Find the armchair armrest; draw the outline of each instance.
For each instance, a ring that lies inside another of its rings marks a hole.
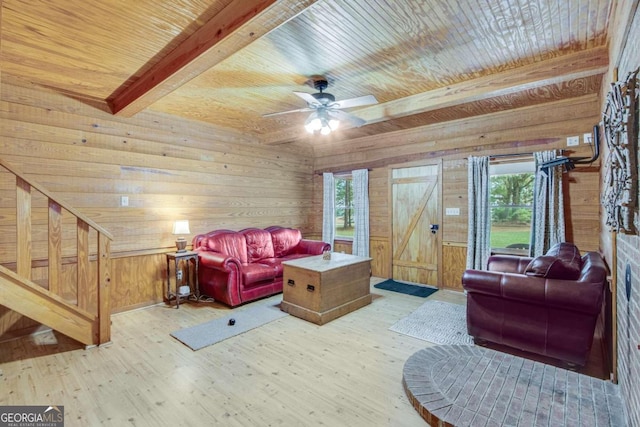
[[[325,251],[331,250],[331,245],[322,241],[315,240],[301,239],[296,248],[296,253],[301,254],[321,255]]]
[[[546,279],[546,299],[549,305],[551,305],[597,316],[601,310],[604,297],[605,281],[600,282],[575,281],[554,279]]]
[[[487,266],[489,271],[493,271],[511,273],[524,274],[526,268],[533,258],[510,255],[493,255],[489,257]]]
[[[502,298],[506,298],[538,303],[544,303],[545,299],[544,291],[545,279],[538,277],[530,277],[515,273],[505,273],[492,271],[474,270],[466,270],[462,277],[462,284],[465,290],[469,293],[479,293]]]
[[[463,287],[469,293],[477,293],[534,304],[557,307],[596,315],[600,312],[603,298],[604,283],[553,279],[510,273],[504,273],[476,270],[466,270],[462,278]]]

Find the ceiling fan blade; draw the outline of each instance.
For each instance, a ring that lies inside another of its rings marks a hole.
[[[327,111],[329,117],[337,119],[342,122],[346,122],[352,127],[359,127],[366,124],[366,120],[360,118],[340,110],[334,110],[332,109]]]
[[[370,105],[379,103],[373,94],[364,96],[343,100],[335,102],[330,106],[333,108],[350,108],[360,106]]]
[[[310,108],[302,108],[300,109],[292,110],[279,112],[266,114],[262,115],[262,117],[270,117],[287,114],[293,113],[306,112],[314,111],[316,109]]]
[[[293,93],[304,100],[305,101],[310,105],[320,105],[320,104],[311,94],[304,92],[298,92],[294,91]]]

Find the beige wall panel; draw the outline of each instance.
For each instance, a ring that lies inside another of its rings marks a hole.
[[[388,239],[371,238],[370,243],[371,271],[372,276],[386,278],[391,277],[389,260],[391,255]],[[352,253],[352,242],[348,241],[337,241],[333,250],[333,251],[337,252]]]
[[[371,266],[372,270],[372,275],[378,277],[387,278],[391,278],[391,265],[390,267],[391,249],[390,244],[388,239],[375,238],[370,240],[370,255],[372,258],[372,262]]]
[[[467,162],[463,159],[456,159],[454,160],[448,160],[443,162],[443,193],[442,197],[443,203],[443,241],[448,242],[467,243],[468,215],[468,202]],[[460,215],[456,216],[444,214],[446,208],[458,208],[460,211]]]
[[[582,118],[593,114],[594,109],[599,110],[599,101],[596,95],[587,95],[580,97],[567,99],[562,101],[554,102],[552,108],[547,108],[551,105],[538,105],[445,122],[438,123],[403,131],[399,131],[355,139],[347,144],[343,141],[318,143],[314,148],[317,157],[331,155],[337,151],[354,152],[380,147],[380,142],[385,142],[388,146],[397,147],[422,141],[430,141],[435,147],[441,140],[459,139],[473,137],[477,139],[477,145],[489,144],[492,139],[488,136],[495,132],[504,136],[515,134],[526,135],[526,129],[534,127],[542,123],[551,123]]]
[[[264,153],[271,159],[272,148],[265,146],[253,146],[251,138],[247,135],[211,126],[205,126],[191,121],[178,119],[174,116],[150,111],[143,111],[130,118],[101,113],[109,109],[102,100],[87,100],[86,103],[67,97],[50,94],[43,96],[43,91],[34,87],[24,87],[15,77],[3,75],[3,82],[2,102],[0,102],[0,114],[10,115],[21,114],[33,107],[41,109],[39,113],[29,113],[35,119],[28,121],[31,123],[59,125],[68,121],[64,114],[85,117],[89,119],[78,121],[72,129],[98,134],[113,135],[125,138],[147,138],[153,141],[175,145],[202,148],[209,151],[214,144],[220,153],[254,155]],[[302,163],[311,163],[312,146],[293,145],[290,149],[279,152],[279,159],[289,159],[295,163],[300,154],[308,159]]]
[[[255,226],[281,225],[301,228],[306,237],[312,230],[315,209],[312,148],[290,144],[274,149],[249,140],[244,136],[204,124],[146,111],[131,118],[117,117],[105,112],[101,103],[86,103],[34,87],[21,87],[15,80],[3,79],[0,107],[0,157],[99,224],[113,234],[111,306],[116,311],[162,301],[162,285],[166,266],[163,252],[173,250],[176,236],[171,235],[173,220],[190,219],[191,235],[185,237],[190,241],[194,235],[220,228],[239,229]],[[0,171],[0,263],[15,267],[15,179],[5,171]],[[32,255],[39,281],[46,285],[47,277],[45,261],[48,247],[47,199],[34,192],[31,200],[34,207],[32,228],[33,238]],[[66,218],[63,211],[61,248],[63,259],[75,256],[76,244],[75,224]],[[77,299],[74,282],[76,273],[64,264],[62,294],[71,301]],[[10,314],[0,330],[23,329],[25,324]],[[121,196],[128,196],[129,206],[121,206]],[[94,252],[96,240],[94,235],[89,241]]]
[[[350,241],[336,240],[333,245],[332,251],[335,252],[343,252],[349,254],[353,253],[352,252],[352,242]]]
[[[599,234],[595,231],[599,230],[600,222],[599,216],[600,208],[600,190],[599,167],[591,167],[581,166],[565,176],[565,196],[565,216],[567,220],[567,240],[574,242],[581,251],[599,251]]]
[[[430,158],[443,158],[442,179],[443,187],[442,204],[443,214],[441,227],[443,234],[443,286],[461,290],[460,277],[466,263],[467,222],[467,156],[473,156],[525,153],[556,148],[566,148],[566,136],[590,132],[593,125],[599,121],[599,104],[596,96],[588,96],[544,106],[532,107],[426,127],[416,130],[359,139],[339,146],[335,144],[322,145],[316,148],[317,157],[314,169],[318,172],[339,167],[343,170],[370,167],[370,230],[372,238],[390,245],[389,229],[388,172],[389,165],[396,167]],[[566,206],[568,214],[568,239],[573,239],[582,250],[596,250],[598,237],[592,230],[598,230],[599,206],[598,180],[599,162],[590,167],[580,167],[566,175]],[[314,182],[314,205],[322,207],[322,181],[320,175]],[[567,154],[590,157],[591,153],[589,146],[583,145]],[[460,216],[443,215],[446,207],[460,208]],[[322,230],[322,217],[316,216],[314,229]],[[379,260],[379,266],[389,265],[389,261]],[[365,151],[356,153],[357,148]]]
[[[371,238],[388,240],[390,236],[389,221],[389,202],[388,204],[389,192],[388,184],[389,174],[387,167],[372,169],[369,174],[370,219],[370,234]]]
[[[411,131],[397,132],[375,137],[363,138],[338,145],[320,145],[316,150],[315,170],[319,171],[379,166],[448,156],[478,155],[484,146],[494,154],[530,151],[532,146],[546,145],[550,148],[564,148],[566,144],[566,137],[592,131],[593,125],[599,121],[599,107],[595,95],[557,103],[557,108],[546,106],[530,107],[450,122],[443,124],[425,126]]]
[[[112,312],[118,312],[134,308],[162,302],[166,284],[166,256],[162,254],[155,254],[151,255],[127,257],[112,259],[112,281],[111,296]],[[176,285],[172,280],[172,286]]]
[[[466,267],[466,245],[462,245],[455,243],[447,242],[443,244],[443,263],[442,261],[443,268],[443,281],[442,285],[444,288],[459,291],[463,291],[461,280],[462,275]]]

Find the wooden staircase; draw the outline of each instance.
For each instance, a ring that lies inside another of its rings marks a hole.
[[[2,173],[3,177],[15,176],[16,203],[15,218],[16,237],[15,242],[15,258],[3,253],[0,268],[0,304],[33,320],[49,327],[86,345],[99,345],[110,341],[110,311],[109,290],[111,278],[110,267],[110,243],[113,238],[110,233],[62,201],[58,200],[40,185],[28,179],[13,166],[0,159],[0,166],[9,173]],[[46,222],[47,246],[45,258],[34,260],[32,255],[34,240],[32,225],[36,217],[38,223]],[[46,201],[46,218],[39,212],[43,210],[32,205],[33,194]],[[45,278],[32,279],[33,269],[46,270]],[[76,238],[68,238],[70,234]]]

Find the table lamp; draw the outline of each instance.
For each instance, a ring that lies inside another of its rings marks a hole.
[[[178,220],[174,222],[173,229],[173,235],[179,235],[176,241],[177,252],[185,252],[186,248],[187,240],[181,235],[186,235],[190,234],[189,224],[189,220]]]

